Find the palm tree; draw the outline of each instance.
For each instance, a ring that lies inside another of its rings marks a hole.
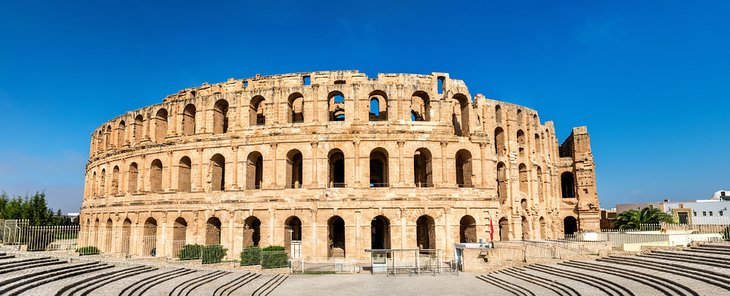
[[[667,223],[673,223],[673,219],[671,215],[667,214],[656,208],[650,208],[646,207],[640,210],[629,210],[619,214],[614,224],[617,228],[622,230],[629,229],[639,229],[641,224],[658,224],[662,222]]]

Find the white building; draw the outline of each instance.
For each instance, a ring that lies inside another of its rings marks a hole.
[[[652,202],[625,204],[617,204],[616,209],[618,214],[625,211],[633,209],[639,210],[646,207],[653,208],[658,208],[665,212],[674,216],[676,221],[682,224],[694,224],[698,225],[717,224],[730,224],[730,212],[727,211],[730,206],[730,190],[721,190],[714,193],[710,199],[704,200],[697,200],[670,202],[668,199],[660,202]]]

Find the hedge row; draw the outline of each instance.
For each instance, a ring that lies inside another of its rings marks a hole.
[[[100,250],[96,247],[92,246],[87,246],[85,247],[81,247],[76,250],[77,253],[79,253],[79,255],[95,255],[100,254]]]
[[[251,247],[244,249],[240,256],[242,266],[261,265],[263,269],[288,267],[288,256],[283,246],[272,245],[262,249],[258,247]]]
[[[181,260],[193,260],[202,259],[202,264],[220,263],[227,253],[227,250],[220,245],[212,245],[206,246],[195,244],[187,244],[181,249],[178,254],[178,258]]]

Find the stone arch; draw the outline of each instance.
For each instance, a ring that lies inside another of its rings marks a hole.
[[[303,159],[302,154],[298,149],[293,149],[288,152],[286,156],[286,184],[287,188],[301,188],[303,180]]]
[[[97,183],[97,175],[96,171],[94,171],[92,172],[91,185],[91,196],[93,197],[97,197],[98,192]]]
[[[221,226],[222,224],[219,218],[215,217],[211,217],[206,221],[206,225],[205,244],[208,245],[217,245],[221,244]]]
[[[459,93],[460,94],[456,94],[451,98],[454,105],[452,112],[452,122],[454,129],[454,134],[458,136],[469,136],[469,117],[470,113],[471,103],[467,97],[463,94]]]
[[[129,193],[133,193],[137,192],[138,188],[138,166],[136,162],[132,162],[129,166],[128,175],[128,186],[127,190]]]
[[[388,109],[387,94],[383,91],[379,90],[375,90],[369,94],[369,121],[388,121]]]
[[[196,108],[194,104],[187,104],[183,111],[182,122],[182,135],[194,135],[196,128],[196,118],[195,120],[196,112]]]
[[[414,183],[416,187],[433,187],[432,153],[427,148],[423,147],[417,149],[414,154]]]
[[[517,137],[518,151],[520,156],[523,156],[525,151],[525,145],[526,143],[525,134],[522,130],[518,130],[516,135]]]
[[[285,231],[284,236],[285,246],[288,252],[294,256],[291,252],[291,248],[292,242],[301,243],[302,239],[302,224],[301,220],[296,216],[289,216],[285,221]]]
[[[106,150],[110,150],[112,147],[112,129],[111,125],[107,125],[106,127],[106,131],[104,135],[105,143],[105,148]]]
[[[528,240],[530,237],[530,231],[529,222],[527,218],[528,217],[522,216],[521,219],[522,236],[522,240]]]
[[[456,171],[456,183],[458,187],[473,187],[472,180],[472,173],[473,175],[472,166],[472,157],[470,152],[466,149],[462,149],[457,152],[455,157]]]
[[[328,221],[328,239],[329,243],[328,250],[328,257],[340,258],[344,258],[346,255],[346,246],[345,225],[345,221],[339,216],[332,216]]]
[[[247,177],[246,183],[247,189],[261,189],[262,185],[263,175],[263,157],[260,152],[254,151],[249,154],[247,158],[246,169],[246,179]]]
[[[423,91],[417,91],[412,94],[411,100],[411,117],[412,121],[431,121],[431,115],[430,117],[431,110],[430,99],[427,93]]]
[[[545,199],[544,186],[543,181],[542,170],[540,166],[536,166],[536,173],[537,181],[536,179],[537,185],[537,190],[538,200],[542,206],[545,206]]]
[[[102,197],[106,197],[107,194],[105,184],[106,186],[106,170],[102,168],[100,176],[99,189],[99,196]]]
[[[213,134],[220,134],[227,133],[229,128],[229,105],[228,101],[224,99],[219,99],[221,100],[216,101],[214,105],[213,112]]]
[[[435,224],[434,220],[431,216],[427,215],[422,215],[417,219],[416,224],[416,239],[418,249],[435,249],[436,244],[435,233]]]
[[[192,164],[190,157],[184,156],[179,160],[178,169],[178,183],[177,192],[190,192],[192,185],[192,176],[191,172]]]
[[[460,229],[459,233],[460,237],[460,243],[476,243],[477,241],[476,221],[473,217],[469,215],[464,215],[460,220]]]
[[[106,252],[111,252],[113,251],[112,238],[113,226],[113,222],[111,218],[108,218],[105,224],[103,232],[103,250]]]
[[[126,124],[124,120],[123,120],[118,123],[117,131],[116,142],[117,148],[120,148],[125,145],[126,139],[125,141],[126,129]]]
[[[145,256],[149,255],[150,256],[155,257],[157,252],[156,248],[157,246],[157,229],[158,225],[157,221],[152,217],[148,217],[144,223],[143,229],[142,250],[142,255]]]
[[[143,136],[144,119],[143,115],[140,114],[135,117],[134,126],[134,142],[135,144],[139,144],[142,140]]]
[[[161,192],[162,190],[163,166],[161,160],[157,159],[152,161],[150,168],[150,192]]]
[[[576,197],[575,184],[575,179],[573,173],[569,172],[565,172],[561,174],[561,186],[562,198],[574,198]]]
[[[329,121],[345,121],[345,98],[343,93],[339,91],[332,91],[327,95],[328,103]]]
[[[517,109],[517,115],[516,117],[518,126],[522,126],[524,123],[524,118],[523,111],[521,109]]]
[[[112,172],[111,189],[111,196],[115,196],[119,194],[119,185],[120,171],[119,167],[115,165],[113,168]]]
[[[346,187],[345,172],[345,160],[344,153],[339,149],[333,149],[328,153],[329,171],[329,175],[328,186],[331,188],[342,187]]]
[[[540,239],[544,240],[548,239],[547,234],[547,224],[545,218],[541,216],[539,219],[540,235]]]
[[[261,222],[258,218],[254,216],[250,216],[244,220],[243,239],[243,247],[245,248],[253,246],[259,246],[261,235],[260,228],[261,230]]]
[[[389,163],[388,152],[383,148],[376,148],[371,151],[369,158],[369,163],[370,183],[370,187],[389,187]]]
[[[186,243],[187,233],[187,228],[188,224],[186,220],[182,217],[177,217],[173,224],[173,256],[178,257],[179,252]]]
[[[216,154],[211,157],[210,162],[210,173],[211,191],[225,191],[225,172],[226,174],[225,165],[225,158],[220,154]]]
[[[568,216],[563,219],[564,233],[567,236],[575,234],[578,230],[578,222],[576,218],[572,216]]]
[[[130,219],[126,217],[122,224],[121,231],[121,252],[125,254],[130,254],[131,237],[131,233],[132,223]]]
[[[528,178],[528,171],[527,167],[524,163],[520,163],[518,168],[519,170],[519,184],[520,192],[525,193],[523,194],[528,194],[529,183]]]
[[[304,122],[304,97],[301,93],[295,92],[289,96],[287,101],[288,103],[288,114],[289,112],[288,121],[290,123],[300,123]]]
[[[536,128],[538,128],[540,123],[539,124],[539,120],[537,114],[534,114],[533,117],[533,123]]]
[[[499,155],[502,154],[506,153],[506,146],[505,135],[504,131],[501,127],[497,127],[495,130],[494,134],[495,140],[494,139],[495,147],[495,154]]]
[[[509,239],[510,224],[508,218],[504,217],[501,217],[499,221],[499,237],[501,241],[508,241]]]
[[[495,120],[497,125],[501,125],[502,121],[502,109],[500,105],[496,105],[495,108]]]
[[[371,249],[391,249],[391,244],[390,221],[387,217],[381,215],[374,217],[371,221]]]
[[[541,138],[539,134],[535,133],[534,138],[534,150],[536,154],[540,154],[542,150],[541,147]]]
[[[497,193],[498,199],[501,205],[506,205],[508,198],[507,190],[508,186],[508,176],[506,166],[503,162],[498,162],[497,167]]]
[[[168,113],[166,109],[162,108],[157,111],[155,118],[155,139],[156,143],[163,143],[167,135],[168,129]]]

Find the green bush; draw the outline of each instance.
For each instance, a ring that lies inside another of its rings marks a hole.
[[[204,246],[196,244],[188,244],[183,246],[183,247],[179,252],[177,257],[181,260],[189,260],[200,259],[202,255],[202,251],[204,247]]]
[[[730,227],[726,227],[723,231],[723,233],[722,231],[723,239],[727,241],[730,240]]]
[[[206,264],[219,263],[221,262],[223,257],[225,257],[227,253],[227,249],[224,248],[220,245],[211,245],[203,247],[202,258],[202,264]]]
[[[100,250],[97,248],[93,246],[88,246],[86,247],[81,247],[77,249],[77,253],[79,253],[79,255],[95,255],[100,253]]]
[[[261,262],[262,268],[266,269],[273,268],[281,268],[288,267],[288,257],[285,247],[273,245],[265,248],[261,251]]]
[[[240,255],[241,259],[241,266],[245,266],[258,265],[261,263],[261,250],[259,247],[253,246],[251,247],[245,248],[241,253]]]

